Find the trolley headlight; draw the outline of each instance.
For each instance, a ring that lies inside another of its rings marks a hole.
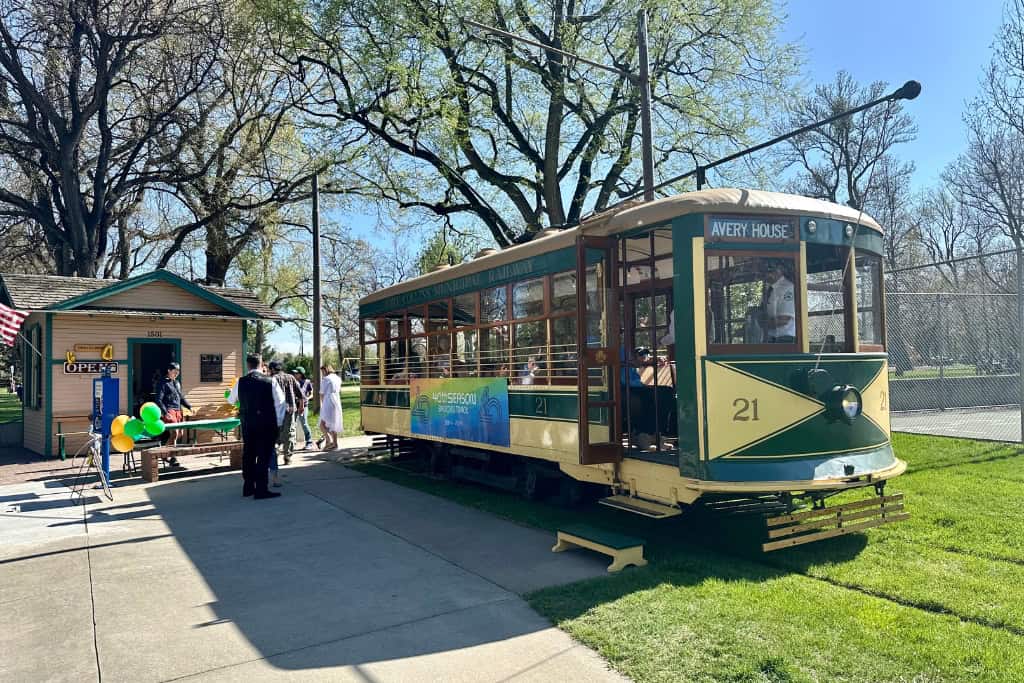
[[[862,413],[862,398],[860,393],[855,387],[848,385],[834,386],[829,395],[828,405],[829,411],[834,418],[843,420],[850,423]]]

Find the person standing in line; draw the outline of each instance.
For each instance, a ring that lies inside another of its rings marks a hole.
[[[271,377],[282,391],[285,397],[285,413],[283,423],[280,430],[277,442],[279,449],[279,454],[283,457],[285,466],[290,464],[294,447],[295,429],[295,418],[301,412],[303,402],[301,388],[294,376],[283,371],[283,364],[276,360],[270,363]]]
[[[253,353],[246,360],[249,372],[238,380],[229,396],[229,403],[238,403],[243,445],[242,468],[243,472],[243,497],[253,496],[257,499],[275,498],[282,494],[269,491],[268,482],[269,465],[274,455],[274,445],[285,414],[285,398],[278,385],[260,371],[261,358]]]
[[[306,376],[305,367],[299,366],[292,371],[299,385],[303,402],[299,420],[298,421],[302,428],[305,441],[304,450],[311,450],[312,446],[312,436],[308,421],[309,408],[313,394],[314,389],[313,384]]]
[[[191,405],[184,396],[178,377],[180,373],[180,365],[176,362],[170,362],[167,367],[164,376],[156,382],[154,401],[161,411],[161,419],[167,424],[184,422],[183,407],[191,410]],[[178,435],[178,430],[168,430],[164,446],[176,446]],[[172,456],[168,462],[171,466],[178,466],[177,459]]]
[[[330,364],[321,367],[320,404],[321,409],[319,426],[324,436],[317,442],[317,447],[326,450],[336,450],[338,446],[338,433],[343,431],[343,417],[340,396],[341,381]]]

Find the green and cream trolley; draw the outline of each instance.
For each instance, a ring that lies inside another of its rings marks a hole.
[[[847,207],[798,196],[740,189],[716,189],[628,205],[592,217],[573,229],[545,231],[533,241],[428,274],[374,293],[360,302],[362,359],[361,416],[364,431],[410,439],[430,453],[435,467],[454,476],[517,487],[528,496],[540,496],[557,482],[563,494],[583,482],[609,487],[605,504],[651,516],[669,516],[695,501],[770,501],[792,510],[797,500],[809,500],[820,513],[828,496],[846,489],[874,486],[878,497],[828,510],[857,523],[834,521],[831,527],[806,522],[814,511],[774,518],[768,525],[787,523],[794,532],[772,531],[770,549],[904,518],[897,496],[884,496],[884,483],[906,469],[890,446],[880,226],[868,216]]]

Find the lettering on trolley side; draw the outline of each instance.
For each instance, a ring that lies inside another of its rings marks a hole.
[[[758,404],[758,399],[736,398],[732,403],[733,408],[737,409],[732,418],[733,421],[759,421]]]

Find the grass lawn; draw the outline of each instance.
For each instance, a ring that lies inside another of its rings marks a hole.
[[[22,420],[22,407],[16,395],[11,393],[6,389],[0,389],[0,423],[17,422]]]
[[[901,376],[891,371],[889,375],[890,381],[897,381],[903,379],[915,379],[938,378],[940,374],[938,367],[923,367],[906,371]],[[963,364],[955,364],[944,367],[942,373],[944,377],[960,377],[985,376],[978,372],[976,366]]]
[[[532,606],[577,639],[599,651],[616,669],[639,681],[1024,681],[1024,452],[1020,448],[973,441],[899,434],[894,438],[898,454],[909,463],[908,473],[891,484],[889,490],[906,492],[911,519],[858,534],[768,554],[757,551],[756,520],[714,518],[693,509],[672,520],[649,520],[594,505],[570,510],[468,485],[434,481],[381,465],[362,466],[366,472],[550,531],[565,522],[582,521],[645,538],[650,566],[617,575],[544,590],[526,596]],[[837,504],[868,495],[854,492],[835,500]]]
[[[363,433],[359,428],[360,421],[359,390],[359,385],[342,385],[340,393],[343,415],[344,433],[340,436],[355,436]],[[318,427],[319,419],[319,413],[315,413],[311,410],[309,416],[309,423],[315,439],[320,437],[320,431]]]

